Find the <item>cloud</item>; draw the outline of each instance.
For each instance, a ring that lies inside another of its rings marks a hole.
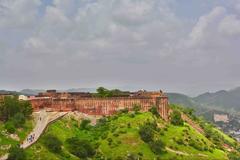
[[[40,0],[30,0],[32,1],[24,0],[1,0],[0,3],[0,27],[20,29],[21,28],[27,28],[35,22],[37,14],[37,9],[40,5]]]
[[[221,4],[216,4],[209,6],[210,10],[206,11],[199,17],[183,17],[178,15],[175,8],[181,5],[178,1],[154,0],[85,0],[81,1],[75,0],[53,0],[51,4],[44,6],[40,0],[29,1],[25,0],[1,0],[0,5],[0,44],[1,54],[0,72],[3,77],[0,81],[3,86],[9,86],[16,83],[17,88],[56,87],[68,87],[95,86],[103,84],[110,86],[129,86],[154,88],[162,86],[170,90],[186,90],[194,85],[188,85],[197,83],[193,92],[206,85],[211,87],[220,78],[219,86],[223,84],[227,86],[236,82],[239,76],[233,76],[236,67],[239,67],[237,54],[239,38],[239,16],[237,11],[229,11],[229,8]]]

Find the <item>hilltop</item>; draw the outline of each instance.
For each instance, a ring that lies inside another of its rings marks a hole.
[[[81,153],[94,159],[167,159],[178,159],[182,160],[191,158],[191,159],[199,160],[210,159],[215,160],[219,159],[224,160],[229,158],[231,153],[228,150],[236,151],[237,147],[236,141],[215,128],[209,124],[204,123],[195,117],[196,121],[196,125],[201,125],[204,129],[203,134],[196,130],[193,126],[186,122],[181,125],[172,124],[163,120],[150,112],[143,113],[137,112],[128,112],[125,111],[116,115],[99,119],[96,125],[92,126],[89,121],[85,120],[80,121],[72,116],[66,116],[62,119],[50,125],[38,142],[26,150],[28,159],[78,159],[73,149],[69,143],[70,140],[80,141],[86,145],[89,144],[89,148],[91,152],[81,151]],[[49,136],[59,142],[60,147],[60,151],[55,151],[51,149],[53,144],[48,143]],[[171,106],[175,110],[187,112],[187,110],[182,109],[177,106]]]

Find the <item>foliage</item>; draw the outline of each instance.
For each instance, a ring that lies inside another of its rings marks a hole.
[[[152,106],[149,110],[151,113],[157,117],[160,117],[159,113],[156,106]]]
[[[158,129],[157,128],[157,124],[154,122],[148,122],[143,125],[141,127],[140,125],[139,134],[141,138],[144,142],[148,143],[152,141],[153,141],[154,134],[154,130]]]
[[[151,149],[155,154],[159,154],[163,152],[165,147],[165,146],[164,142],[160,140],[155,140],[157,141],[150,142],[150,144],[149,144]]]
[[[20,113],[17,113],[9,120],[12,121],[15,127],[18,128],[23,127],[23,126],[25,123],[26,119],[24,115],[25,114],[18,112]]]
[[[26,155],[24,151],[24,150],[17,145],[18,146],[14,146],[10,148],[9,153],[8,160],[25,160],[26,159]]]
[[[86,119],[82,120],[82,121],[80,125],[80,129],[88,129],[88,127],[91,121],[87,119]]]
[[[239,160],[240,154],[239,152],[239,154],[235,152],[230,152],[228,155],[229,160]]]
[[[1,102],[0,105],[0,116],[1,120],[5,122],[9,120],[14,117],[17,113],[21,113],[23,114],[25,118],[27,118],[31,115],[32,111],[32,108],[30,102],[26,101],[19,101],[17,97],[5,97],[2,104]],[[20,117],[18,114],[17,119]]]
[[[69,138],[66,140],[68,151],[69,149],[69,152],[76,156],[80,158],[84,158],[91,157],[95,155],[95,151],[93,147],[89,141],[80,139],[76,137],[71,137],[73,138]]]
[[[128,93],[126,92],[124,92],[118,89],[109,90],[103,87],[98,87],[96,91],[97,91],[96,96],[99,97],[104,97],[102,98],[107,97],[113,97],[124,96],[128,96]]]
[[[50,151],[56,153],[60,153],[62,150],[61,145],[62,147],[62,143],[56,136],[49,134],[47,136],[46,134],[43,138],[43,143],[49,150]]]
[[[181,117],[181,112],[180,112],[176,110],[174,110],[171,114],[171,122],[173,125],[182,126],[184,122],[183,121]]]
[[[134,104],[133,109],[134,112],[137,113],[141,110],[141,106],[137,104]]]
[[[5,126],[4,126],[8,133],[9,133],[13,134],[16,130],[16,129],[13,122],[11,121],[9,121],[5,123]]]

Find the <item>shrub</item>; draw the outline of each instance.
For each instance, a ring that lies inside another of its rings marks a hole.
[[[181,112],[174,110],[171,114],[171,123],[174,125],[182,126],[184,122],[183,121],[181,117]]]
[[[47,147],[49,151],[56,153],[60,153],[62,150],[61,145],[62,147],[62,142],[56,137],[50,134],[49,134],[43,137],[43,144]]]
[[[148,125],[144,124],[146,125],[141,126],[139,132],[141,138],[144,142],[148,142],[147,143],[152,141],[153,139],[153,135],[154,137],[152,128]]]
[[[141,110],[141,106],[137,104],[136,103],[133,107],[133,111],[136,113],[137,113]]]
[[[89,141],[80,139],[76,137],[71,137],[73,138],[69,138],[66,140],[68,151],[69,149],[69,152],[76,156],[80,158],[86,158],[91,157],[95,155],[95,151],[93,146],[92,145]]]
[[[151,113],[157,117],[159,117],[160,116],[156,106],[152,106],[149,110]]]
[[[88,127],[91,121],[87,119],[86,119],[82,120],[82,121],[80,125],[80,129],[88,129]]]
[[[9,153],[8,160],[25,160],[26,159],[26,155],[23,149],[18,146],[14,146],[10,148]]]
[[[4,126],[7,131],[7,132],[12,134],[15,133],[16,129],[13,122],[11,121],[9,121],[5,123],[5,126]]]
[[[14,97],[5,97],[2,104],[1,102],[0,105],[0,120],[3,120],[5,122],[9,120],[14,117],[14,115],[18,113],[22,113],[26,119],[27,118],[32,114],[32,107],[30,103],[31,102],[25,101],[19,101],[17,97],[16,96]]]
[[[25,123],[25,117],[23,113],[16,113],[11,119],[11,120],[16,128],[18,128],[23,127],[23,126]]]
[[[152,142],[149,144],[151,149],[155,154],[159,154],[163,152],[165,147],[165,145],[163,141],[159,140]]]
[[[180,145],[183,145],[184,143],[184,141],[180,138],[176,140],[176,143]]]

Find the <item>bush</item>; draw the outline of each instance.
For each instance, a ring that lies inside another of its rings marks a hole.
[[[174,125],[182,126],[184,122],[183,121],[181,117],[181,112],[174,110],[171,114],[171,123]]]
[[[76,156],[80,158],[86,158],[94,156],[96,152],[95,152],[94,148],[90,142],[89,141],[80,139],[76,137],[71,137],[73,138],[69,138],[66,140],[68,151],[69,149],[69,152]]]
[[[87,119],[86,119],[82,120],[82,121],[80,125],[80,129],[88,129],[89,125],[91,121]]]
[[[152,128],[148,125],[144,124],[146,125],[141,126],[139,132],[140,136],[143,141],[147,143],[152,141],[153,139],[153,135],[154,137]]]
[[[156,106],[152,106],[149,110],[151,113],[157,117],[159,117],[160,116]]]
[[[60,153],[62,150],[61,145],[62,147],[62,142],[56,137],[52,135],[49,134],[43,137],[43,144],[47,147],[49,151],[56,153]]]
[[[15,133],[16,129],[13,122],[11,121],[9,121],[5,123],[5,126],[4,126],[8,133],[12,134]]]
[[[163,141],[159,140],[152,142],[149,144],[151,149],[155,154],[159,154],[163,152],[165,147],[165,145]]]
[[[8,160],[25,160],[26,159],[26,155],[23,149],[18,146],[14,146],[10,148],[9,153]]]
[[[5,122],[9,120],[14,117],[14,115],[18,113],[22,113],[26,119],[27,118],[32,114],[32,107],[30,103],[31,102],[25,101],[19,101],[17,97],[5,97],[2,104],[1,102],[0,105],[0,120],[4,121]]]
[[[133,111],[136,113],[137,113],[141,110],[141,106],[137,104],[136,103],[133,107]]]
[[[24,127],[22,126],[24,125],[26,120],[24,119],[26,119],[23,113],[16,113],[11,119],[11,120],[16,128]]]

